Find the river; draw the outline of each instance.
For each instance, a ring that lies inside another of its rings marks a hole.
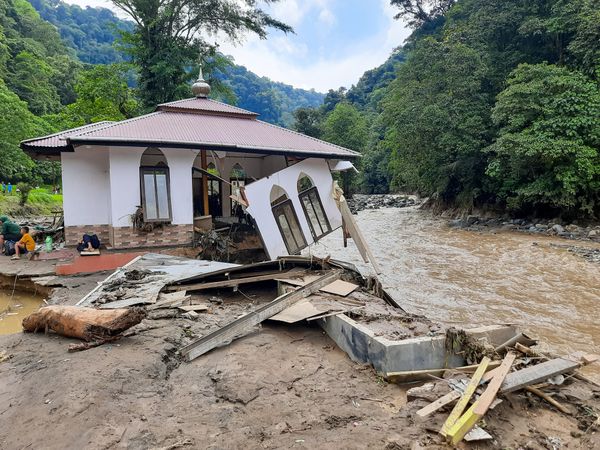
[[[394,208],[360,211],[357,221],[382,269],[381,280],[386,290],[398,300],[406,310],[449,324],[470,326],[506,323],[517,324],[524,330],[541,341],[537,348],[565,354],[573,351],[600,352],[600,321],[597,314],[600,303],[600,264],[590,262],[567,251],[563,246],[570,244],[599,248],[598,244],[570,241],[560,238],[514,232],[477,232],[448,227],[445,220],[412,207],[400,209]],[[330,255],[334,258],[352,262],[364,273],[373,272],[372,268],[363,262],[351,240],[347,248],[343,248],[341,232],[336,231],[312,247],[309,251],[318,256]],[[600,368],[597,364],[586,371],[600,381]]]

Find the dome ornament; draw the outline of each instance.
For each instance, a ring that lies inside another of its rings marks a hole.
[[[192,86],[192,91],[193,95],[197,98],[207,98],[211,92],[211,88],[209,84],[204,80],[202,68],[202,64],[200,62],[199,74],[198,78]]]

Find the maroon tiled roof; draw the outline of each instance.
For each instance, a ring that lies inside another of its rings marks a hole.
[[[218,114],[240,116],[245,116],[251,119],[259,115],[257,113],[230,105],[205,98],[188,98],[190,99],[185,99],[158,105],[157,110],[158,111],[200,112]]]
[[[358,153],[339,146],[255,119],[255,114],[232,106],[206,99],[189,99],[160,105],[154,113],[118,122],[108,123],[70,130],[60,133],[65,140],[47,141],[48,137],[40,139],[46,142],[42,147],[56,147],[56,152],[72,150],[72,146],[86,144],[95,145],[151,146],[178,148],[192,148],[268,154],[286,154],[305,157],[348,158],[359,157]],[[29,140],[22,143],[22,148],[34,151],[39,141]]]
[[[49,135],[42,137],[25,140],[20,143],[28,147],[40,147],[51,148],[62,147],[66,145],[65,137],[71,134],[95,129],[115,122],[105,121],[95,123],[86,125],[80,127]]]

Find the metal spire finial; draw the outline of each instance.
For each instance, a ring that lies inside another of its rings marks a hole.
[[[196,98],[207,98],[211,92],[211,88],[209,84],[204,80],[202,68],[202,62],[200,62],[199,67],[199,73],[198,78],[192,86],[192,92]]]

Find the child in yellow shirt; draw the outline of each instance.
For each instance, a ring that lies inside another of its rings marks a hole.
[[[15,244],[15,255],[11,258],[14,260],[20,259],[20,254],[26,254],[35,250],[35,242],[29,233],[29,227],[23,226],[20,231],[22,236],[20,240]]]

